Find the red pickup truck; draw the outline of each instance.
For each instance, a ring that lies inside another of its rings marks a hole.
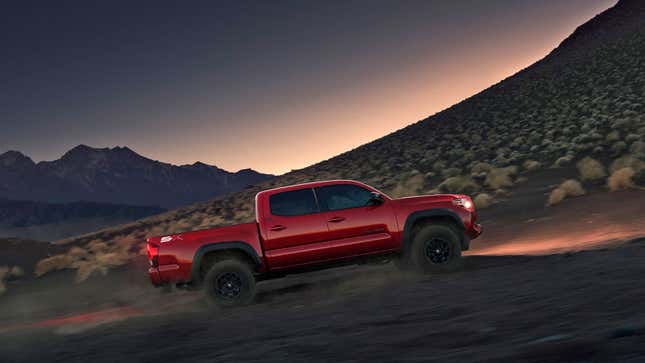
[[[451,194],[431,195],[393,199],[368,185],[350,180],[334,180],[282,187],[260,192],[255,197],[256,222],[151,238],[147,239],[150,279],[155,286],[175,284],[180,287],[202,287],[207,297],[219,306],[245,305],[254,299],[256,281],[317,269],[393,256],[399,259],[400,265],[424,272],[437,272],[453,270],[460,264],[461,251],[469,249],[469,241],[482,233],[472,201],[468,196]]]

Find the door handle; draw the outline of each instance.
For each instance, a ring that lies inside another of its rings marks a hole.
[[[328,222],[335,223],[336,223],[346,220],[344,219],[346,218],[337,216],[335,217],[334,217],[328,220]]]
[[[271,231],[281,231],[287,228],[286,226],[282,225],[275,225],[270,228]]]

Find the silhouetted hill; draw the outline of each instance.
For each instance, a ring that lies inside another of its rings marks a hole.
[[[205,200],[228,193],[234,192],[273,177],[247,169],[232,173],[207,164],[199,163],[177,166],[148,159],[126,147],[104,148],[93,148],[80,144],[66,153],[58,160],[35,163],[28,157],[16,151],[10,151],[0,155],[0,197],[16,200],[28,200],[48,202],[63,202],[86,201],[135,205],[160,205],[164,207],[174,207]]]

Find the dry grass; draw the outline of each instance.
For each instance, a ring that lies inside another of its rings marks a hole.
[[[494,168],[490,170],[486,177],[485,182],[486,185],[493,189],[501,189],[501,188],[513,186],[513,181],[511,176],[517,174],[517,167],[508,167],[504,168]]]
[[[476,174],[484,173],[488,173],[493,167],[488,163],[484,162],[476,162],[471,169],[471,173]]]
[[[83,246],[73,246],[65,253],[49,257],[42,260],[37,263],[35,271],[36,276],[41,276],[51,271],[67,269],[77,269],[76,281],[80,282],[85,280],[96,273],[105,274],[112,268],[124,265],[144,248],[143,239],[139,239],[132,235],[121,235],[108,242],[97,239],[93,239]]]
[[[24,273],[23,269],[19,266],[13,266],[10,270],[9,272],[10,276],[15,277],[21,277],[25,274]]]
[[[612,174],[616,171],[620,169],[628,167],[632,168],[635,173],[637,173],[641,170],[645,169],[645,162],[642,161],[636,158],[631,155],[627,154],[622,156],[618,158],[613,161],[610,167],[610,171]]]
[[[611,142],[615,142],[620,140],[620,133],[616,130],[614,130],[607,134],[606,139],[607,141]]]
[[[566,198],[566,191],[560,188],[555,188],[550,194],[548,200],[548,205],[550,206],[558,204]]]
[[[526,160],[523,165],[524,169],[527,171],[535,171],[540,169],[542,165],[539,161],[531,160]]]
[[[0,295],[3,295],[7,290],[7,281],[12,280],[10,279],[21,277],[24,273],[21,267],[17,266],[10,267],[8,266],[0,266]]]
[[[70,268],[75,259],[70,256],[65,254],[59,254],[40,260],[37,264],[34,272],[36,276],[41,276],[49,272],[54,271]]]
[[[563,167],[569,165],[573,160],[573,156],[571,155],[565,155],[567,156],[559,157],[554,163],[554,167]]]
[[[579,182],[573,179],[569,179],[565,181],[558,187],[566,192],[566,196],[570,197],[574,197],[584,195],[585,191],[582,186]]]
[[[579,161],[576,165],[580,174],[582,180],[596,181],[603,180],[607,174],[604,167],[601,162],[597,160],[590,157],[585,157]]]
[[[547,204],[550,206],[558,204],[568,197],[574,197],[584,195],[585,191],[579,182],[572,179],[570,179],[565,181],[552,191],[549,196]]]
[[[406,196],[410,196],[415,195],[421,192],[425,185],[425,177],[421,174],[416,174],[412,176],[399,183],[390,191],[390,195],[396,198]]]
[[[443,181],[437,188],[443,193],[455,193],[472,194],[480,189],[479,185],[472,180],[469,176],[458,176],[454,177],[451,177]]]
[[[477,209],[484,209],[489,207],[493,204],[494,198],[490,195],[486,193],[479,193],[474,199],[474,203]]]
[[[634,183],[632,179],[635,174],[635,170],[630,167],[624,167],[613,172],[611,176],[607,179],[607,185],[610,191],[616,191],[620,190],[627,189],[634,187]]]

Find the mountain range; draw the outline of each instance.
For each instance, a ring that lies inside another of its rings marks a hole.
[[[178,166],[149,159],[138,154],[127,147],[101,148],[94,148],[84,145],[80,145],[68,151],[58,160],[34,163],[32,159],[17,151],[9,151],[0,155],[0,198],[53,203],[64,203],[81,201],[170,208],[210,199],[221,195],[238,191],[246,187],[272,178],[272,175],[259,173],[250,169],[244,169],[234,173],[199,162],[189,165]]]

